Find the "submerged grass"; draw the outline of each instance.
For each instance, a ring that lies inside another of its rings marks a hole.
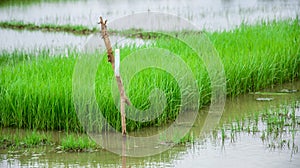
[[[219,136],[223,143],[228,139],[232,142],[236,142],[236,137],[239,137],[239,133],[243,132],[253,135],[258,135],[262,141],[268,148],[273,150],[278,149],[287,149],[291,150],[292,154],[297,153],[299,148],[295,141],[295,134],[299,132],[300,127],[300,123],[299,116],[296,115],[296,110],[299,110],[299,102],[293,102],[293,103],[270,109],[270,108],[263,111],[259,111],[251,116],[243,116],[244,120],[234,121],[230,121],[221,128],[220,127]],[[239,125],[243,125],[240,129]],[[215,138],[219,138],[216,135]]]
[[[39,55],[17,51],[10,53],[1,53],[0,60],[0,69],[1,73],[0,80],[0,126],[10,127],[51,130],[82,131],[83,129],[78,120],[72,95],[72,75],[77,61],[85,55],[81,53],[70,53],[68,58],[62,56],[48,57],[47,51],[40,52]],[[219,53],[224,65],[227,81],[227,94],[232,97],[242,93],[257,91],[268,86],[293,80],[299,77],[300,67],[300,30],[299,19],[264,23],[251,26],[244,25],[234,30],[207,34]],[[158,88],[165,92],[167,106],[159,117],[152,121],[142,122],[127,119],[127,127],[129,131],[152,125],[161,125],[174,120],[179,112],[181,93],[175,79],[170,74],[158,69],[147,69],[136,74],[127,86],[126,92],[134,106],[143,111],[150,106],[149,95],[154,88]],[[84,130],[97,132],[107,128],[109,124],[119,131],[121,127],[120,115],[112,97],[111,89],[113,78],[111,66],[104,58],[97,69],[95,85],[97,104],[108,123],[103,122],[99,114],[83,115],[90,126]],[[206,105],[210,100],[210,80],[202,60],[198,58],[190,48],[180,41],[159,36],[151,47],[165,48],[181,57],[192,70],[199,86],[200,106]],[[126,46],[121,49],[121,60],[133,52],[150,46],[136,46]],[[99,54],[88,57],[100,58]],[[89,72],[88,63],[84,71]]]

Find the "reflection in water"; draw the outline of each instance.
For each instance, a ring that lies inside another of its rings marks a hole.
[[[158,12],[170,13],[187,19],[197,26],[202,29],[204,28],[210,30],[229,29],[241,24],[242,21],[252,23],[262,19],[267,19],[294,18],[300,14],[300,1],[296,0],[285,0],[287,1],[277,0],[270,1],[262,0],[216,0],[212,1],[200,0],[193,0],[189,1],[177,0],[172,1],[166,0],[141,0],[122,1],[118,0],[110,1],[105,0],[73,1],[57,1],[56,3],[45,1],[41,1],[27,5],[13,6],[2,6],[0,13],[0,20],[22,20],[26,22],[61,24],[80,24],[92,27],[97,27],[97,23],[99,16],[103,16],[111,21],[120,17],[131,14],[149,11]]]
[[[300,161],[300,155],[297,150],[300,145],[300,134],[299,130],[300,112],[300,108],[296,108],[295,117],[299,119],[297,128],[295,127],[296,131],[293,135],[289,131],[281,133],[276,139],[271,136],[264,139],[261,138],[262,132],[250,133],[246,131],[236,132],[233,142],[229,137],[223,142],[220,134],[205,137],[199,137],[206,116],[205,109],[200,113],[192,130],[195,139],[195,143],[187,143],[184,145],[177,145],[165,152],[154,156],[136,158],[119,156],[105,150],[89,153],[57,153],[46,148],[12,151],[0,150],[0,167],[15,166],[31,167],[35,165],[39,167],[76,167],[80,166],[99,167],[123,167],[121,166],[132,167],[233,167],[243,167],[281,167],[299,167]],[[254,94],[243,95],[237,98],[227,100],[224,114],[221,119],[223,123],[227,122],[230,118],[234,119],[243,117],[241,115],[249,115],[261,110],[268,109],[300,99],[300,81],[294,83],[263,90],[267,92],[277,92],[283,89],[294,90],[298,90],[298,92],[279,95],[272,95],[275,100],[268,102],[262,102],[256,101],[256,97],[269,97],[270,95],[252,95]],[[151,128],[144,128],[137,132],[130,133],[131,135],[140,136],[148,136],[157,133],[165,128],[160,127],[155,127]],[[264,128],[263,123],[259,120],[259,127]],[[274,148],[270,144],[280,145]],[[168,145],[168,143],[162,143],[162,145]],[[137,147],[137,151],[142,149]],[[285,142],[281,148],[282,142]],[[123,144],[127,144],[125,140]],[[290,144],[287,144],[288,139]],[[179,127],[185,125],[178,125]]]
[[[10,52],[15,50],[22,51],[37,51],[41,50],[48,49],[51,51],[49,52],[54,54],[58,53],[62,53],[65,54],[67,48],[71,49],[80,48],[80,46],[83,46],[87,38],[88,37],[82,36],[75,36],[71,34],[63,33],[53,33],[47,32],[47,33],[39,31],[29,32],[31,31],[19,31],[4,29],[0,29],[1,38],[0,39],[0,51],[1,51],[5,50]]]
[[[123,136],[122,143],[122,168],[126,168],[126,136]]]
[[[32,52],[30,51],[48,50],[50,51],[50,55],[55,54],[63,54],[67,55],[69,50],[78,51],[76,50],[91,51],[95,51],[96,49],[104,47],[103,39],[99,38],[99,34],[95,34],[88,37],[86,36],[77,36],[72,34],[64,33],[57,33],[37,31],[19,31],[4,29],[0,29],[1,38],[0,39],[0,51],[6,51],[11,52],[16,50],[21,51],[27,51]],[[124,47],[126,45],[130,45],[135,44],[136,46],[143,45],[147,45],[152,44],[150,40],[146,41],[141,39],[134,39],[126,38],[119,36],[110,36],[112,44],[120,47]],[[85,44],[88,42],[90,44]]]

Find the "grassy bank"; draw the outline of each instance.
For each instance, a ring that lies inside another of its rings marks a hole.
[[[95,28],[91,29],[85,26],[79,25],[65,25],[47,24],[42,24],[38,25],[34,23],[26,23],[22,21],[1,21],[0,23],[0,27],[3,28],[18,30],[37,30],[51,32],[64,32],[76,34],[81,35],[87,35],[98,32],[98,29]]]
[[[71,33],[77,35],[88,35],[100,32],[99,28],[101,27],[100,26],[92,28],[82,25],[72,25],[68,24],[62,25],[47,23],[42,24],[38,24],[31,22],[26,22],[14,20],[10,20],[12,21],[0,21],[0,28],[16,30],[40,31],[49,32],[60,32]],[[129,35],[133,34],[138,31],[141,31],[141,29],[135,29],[121,30],[123,31],[109,29],[109,34],[112,35],[130,36]],[[144,33],[140,33],[131,38],[140,38],[144,39],[149,38],[155,38],[155,34]]]
[[[0,66],[1,73],[0,80],[0,125],[4,127],[11,127],[50,130],[82,131],[76,113],[72,98],[72,76],[79,53],[70,53],[68,58],[61,56],[49,57],[46,50],[39,55],[17,51],[12,53],[1,53]],[[261,23],[253,26],[243,25],[234,30],[207,34],[219,53],[224,65],[227,81],[227,96],[235,96],[242,93],[251,92],[280,83],[293,80],[299,77],[300,67],[300,27],[298,19],[277,22]],[[150,104],[148,97],[152,89],[159,88],[165,92],[167,102],[167,106],[164,111],[157,119],[147,122],[138,122],[127,119],[127,130],[132,130],[152,125],[161,125],[174,120],[177,116],[180,105],[180,90],[174,78],[169,74],[160,70],[147,69],[135,75],[126,91],[135,107],[144,110],[148,108]],[[203,63],[188,46],[177,40],[161,37],[155,39],[154,47],[164,48],[180,56],[192,70],[198,82],[200,98],[200,106],[208,104],[210,100],[210,81],[205,67]],[[96,98],[100,109],[110,125],[119,130],[121,126],[120,115],[114,104],[111,91],[111,82],[114,76],[110,65],[105,58],[98,68],[96,75]],[[92,123],[88,129],[90,131],[98,131],[106,128],[107,124],[100,119],[99,115],[87,116],[88,122]],[[121,59],[145,46],[125,46],[121,51]],[[95,58],[100,58],[98,54]]]
[[[36,4],[40,4],[44,2],[44,0],[25,0],[27,1],[19,0],[1,0],[0,3],[0,7],[16,6],[28,6]],[[53,0],[51,1],[47,1],[47,3],[57,3],[62,1],[60,0]]]

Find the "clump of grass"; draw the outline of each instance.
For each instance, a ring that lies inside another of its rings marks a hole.
[[[44,145],[48,144],[51,141],[49,136],[46,136],[46,134],[42,134],[35,131],[33,131],[33,132],[25,137],[24,140],[23,139],[25,145],[31,147],[31,146]]]
[[[175,136],[174,138],[173,136],[173,142],[176,144],[180,144],[193,143],[195,139],[194,134],[192,131],[190,132],[189,132],[184,136],[181,138]]]
[[[1,136],[0,137],[0,149],[4,149],[11,148],[15,149],[22,148],[26,148],[37,147],[48,145],[52,145],[51,138],[50,136],[44,133],[42,133],[35,131],[31,131],[33,132],[28,132],[27,131],[26,136],[20,136],[19,134],[11,135],[5,134]]]
[[[51,130],[82,131],[83,130],[77,117],[72,95],[72,76],[78,56],[84,57],[83,53],[70,53],[68,58],[58,56],[49,58],[47,51],[42,51],[36,57],[36,53],[14,52],[8,56],[14,59],[7,59],[8,53],[0,53],[0,69],[1,73],[0,80],[0,126],[10,127]],[[256,91],[262,88],[286,81],[294,80],[299,77],[300,67],[300,28],[298,19],[284,21],[264,23],[252,26],[243,25],[235,30],[224,32],[207,33],[219,53],[224,65],[227,79],[227,95],[234,96],[242,93]],[[162,125],[173,121],[179,113],[181,93],[175,79],[168,73],[158,70],[145,70],[136,75],[130,83],[126,92],[134,106],[144,111],[151,105],[148,98],[153,88],[158,88],[164,91],[167,99],[167,106],[159,117],[152,121],[142,122],[127,119],[127,127],[129,131],[153,125]],[[119,131],[121,128],[120,115],[113,100],[111,90],[111,82],[114,76],[110,65],[104,58],[97,69],[95,86],[96,100],[103,115],[107,119],[107,124],[100,119],[100,115],[85,115],[87,122],[91,123],[88,130],[97,132],[107,128],[108,123]],[[199,86],[200,106],[210,103],[211,90],[209,77],[203,62],[190,48],[180,41],[161,36],[154,42],[153,47],[165,48],[180,56],[192,70]],[[131,53],[147,46],[126,46],[121,49],[121,60]],[[243,128],[240,120],[236,130],[247,130],[256,132],[256,126]]]
[[[97,146],[98,145],[87,136],[82,135],[68,134],[63,140],[62,138],[61,146],[64,151],[73,152],[84,152],[94,150]]]

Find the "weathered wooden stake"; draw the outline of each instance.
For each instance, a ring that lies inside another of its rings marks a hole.
[[[131,104],[125,93],[121,78],[118,70],[118,73],[116,73],[116,68],[119,69],[119,67],[115,67],[115,59],[109,38],[109,36],[107,30],[107,25],[106,27],[107,20],[103,21],[102,17],[100,17],[100,21],[101,22],[97,23],[101,25],[101,35],[103,39],[107,50],[108,58],[108,62],[110,62],[114,71],[120,94],[121,100],[120,100],[121,105],[120,106],[121,115],[122,133],[124,137],[126,134],[126,121],[125,106],[125,102],[128,106],[129,105]],[[119,66],[119,61],[118,64]]]

